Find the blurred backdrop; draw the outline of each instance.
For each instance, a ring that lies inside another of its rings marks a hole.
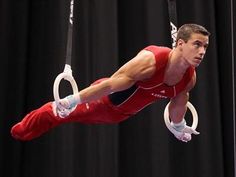
[[[177,14],[178,26],[187,23],[197,23],[204,26],[211,32],[210,43],[205,59],[197,70],[197,84],[189,98],[199,112],[199,124],[198,129],[202,134],[193,137],[192,141],[186,144],[176,140],[164,125],[163,112],[168,100],[164,100],[147,107],[143,111],[124,122],[114,125],[85,125],[78,123],[69,123],[56,128],[37,139],[27,142],[18,141],[12,138],[10,134],[11,127],[22,119],[25,114],[47,102],[53,100],[52,88],[55,77],[63,71],[65,60],[67,33],[70,0],[0,0],[0,74],[1,78],[0,95],[0,176],[5,177],[168,177],[234,177],[234,118],[233,107],[234,91],[233,54],[236,47],[232,45],[236,40],[234,35],[235,23],[235,15],[232,19],[232,12],[236,10],[231,1],[213,0],[177,0]],[[168,4],[166,0],[74,0],[74,23],[72,67],[74,76],[80,89],[85,87],[98,78],[110,76],[113,72],[133,57],[146,46],[151,44],[171,47],[171,41],[168,10]]]

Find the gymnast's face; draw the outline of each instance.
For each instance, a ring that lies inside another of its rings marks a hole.
[[[195,33],[193,33],[188,41],[184,42],[186,41],[181,40],[178,42],[182,52],[182,56],[187,63],[192,66],[195,67],[199,66],[199,65],[204,57],[206,50],[208,46],[209,41],[209,37],[201,34]]]

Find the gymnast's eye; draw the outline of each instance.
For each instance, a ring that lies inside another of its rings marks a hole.
[[[202,45],[202,43],[198,41],[194,42],[193,44],[196,48],[200,48]]]

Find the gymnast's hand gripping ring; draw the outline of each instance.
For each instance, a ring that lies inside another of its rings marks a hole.
[[[57,76],[54,82],[53,89],[53,93],[56,104],[57,106],[60,99],[59,92],[59,85],[62,79],[69,81],[72,87],[73,93],[74,94],[78,93],[78,88],[76,83],[72,75],[72,73],[71,66],[67,64],[66,64],[63,72]]]
[[[164,113],[164,120],[167,127],[173,134],[177,135],[181,135],[182,133],[175,130],[171,125],[171,123],[169,117],[169,104],[171,103],[168,103],[165,108]],[[198,115],[196,110],[193,105],[189,102],[187,102],[187,106],[190,111],[191,111],[193,120],[191,128],[195,130],[197,128],[198,122]]]

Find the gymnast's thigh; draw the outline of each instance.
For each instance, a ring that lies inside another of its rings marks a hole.
[[[73,119],[71,120],[76,121],[83,123],[93,124],[104,123],[117,123],[124,119],[124,116],[119,114],[114,111],[107,105],[102,101],[101,100],[97,100],[89,103],[78,105],[76,109],[70,114],[69,119]]]

